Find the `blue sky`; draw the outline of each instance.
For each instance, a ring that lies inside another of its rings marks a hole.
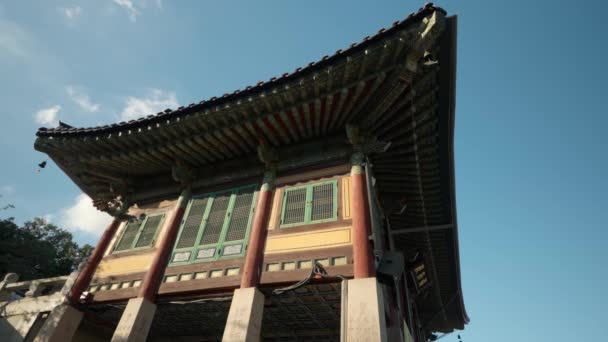
[[[605,16],[608,6],[604,2],[506,1],[489,2],[438,1],[451,14],[459,14],[457,102],[455,151],[462,274],[465,302],[472,322],[461,335],[464,342],[511,341],[601,341],[606,334],[602,320],[608,300],[602,290],[608,287],[607,265],[608,219],[605,195],[608,191],[608,144],[603,131],[608,127],[608,114],[605,107],[607,70],[604,65],[607,55]],[[0,3],[0,101],[2,105],[0,204],[13,203],[17,208],[0,213],[23,221],[40,215],[74,231],[80,242],[94,242],[108,218],[93,212],[87,199],[52,163],[38,174],[36,164],[46,157],[33,150],[34,133],[41,124],[61,120],[78,127],[110,123],[146,112],[196,102],[265,80],[304,65],[390,25],[422,5],[422,1],[175,1],[134,0],[74,1],[14,1]],[[454,334],[442,341],[457,341]]]

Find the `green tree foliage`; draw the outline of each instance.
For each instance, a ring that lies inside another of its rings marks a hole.
[[[26,222],[20,228],[12,219],[0,219],[0,275],[11,272],[19,274],[21,280],[27,280],[57,276],[68,274],[76,268],[80,262],[85,261],[94,247],[87,244],[81,247],[76,244],[71,233],[39,218]]]

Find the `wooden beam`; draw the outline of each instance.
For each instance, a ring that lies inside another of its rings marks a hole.
[[[443,224],[445,225],[425,226],[418,227],[393,230],[391,231],[391,235],[400,235],[413,233],[428,232],[438,231],[450,229],[454,228],[454,224]]]

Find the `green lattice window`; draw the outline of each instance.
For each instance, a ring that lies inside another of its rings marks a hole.
[[[328,181],[310,184],[286,189],[283,198],[283,202],[281,216],[281,228],[302,225],[333,221],[337,219],[337,179]]]
[[[170,262],[176,264],[216,260],[227,258],[242,257],[245,251],[250,227],[252,219],[256,194],[256,186],[252,185],[238,188],[196,196],[189,203],[174,249]]]
[[[143,219],[134,219],[131,221],[127,222],[126,226],[123,230],[122,234],[114,249],[114,252],[120,252],[151,247],[153,245],[159,229],[164,221],[164,214],[148,215]]]

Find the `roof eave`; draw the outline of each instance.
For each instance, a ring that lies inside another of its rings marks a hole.
[[[197,104],[193,103],[185,107],[181,107],[176,110],[167,109],[154,115],[149,115],[140,119],[108,125],[88,128],[40,128],[36,133],[37,137],[48,136],[100,133],[111,133],[119,130],[140,127],[145,124],[151,124],[161,120],[171,119],[194,112],[199,112],[227,104],[237,100],[242,99],[291,82],[297,79],[308,76],[334,63],[338,60],[351,56],[363,50],[378,41],[430,14],[436,12],[446,15],[447,11],[428,2],[416,12],[412,12],[403,20],[395,22],[389,29],[381,29],[375,36],[365,37],[362,42],[352,44],[345,50],[338,50],[331,56],[325,56],[319,61],[310,63],[305,67],[300,67],[291,73],[286,73],[279,77],[274,77],[267,81],[258,82],[255,86],[249,86],[242,90],[237,90],[229,94],[225,94],[220,97],[213,97]]]
[[[457,42],[457,15],[446,17],[446,33],[449,40],[450,48],[445,50],[450,51],[449,59],[450,67],[448,68],[450,73],[448,88],[449,94],[449,108],[448,112],[449,116],[450,138],[448,139],[449,145],[448,145],[450,176],[450,189],[452,221],[453,229],[452,229],[454,245],[454,264],[457,281],[458,295],[458,302],[460,309],[462,323],[463,326],[470,321],[464,305],[464,301],[461,280],[458,234],[457,211],[456,201],[455,174],[454,142],[455,114],[456,102]]]

